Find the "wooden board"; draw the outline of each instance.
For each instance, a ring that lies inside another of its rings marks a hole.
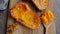
[[[19,29],[18,30],[13,32],[13,34],[44,34],[43,30],[44,32],[44,29],[42,25],[37,29],[35,30],[29,29],[25,27],[20,24],[18,24]],[[51,34],[55,34],[56,30],[55,32],[55,23],[52,23],[52,24],[47,31],[49,31],[46,33]],[[10,9],[19,1],[21,0],[10,0],[10,6],[9,4]],[[14,23],[14,21],[9,15],[8,17],[7,26],[12,25],[10,24]],[[50,7],[52,8],[51,5]],[[8,33],[7,32],[7,34],[8,34]]]

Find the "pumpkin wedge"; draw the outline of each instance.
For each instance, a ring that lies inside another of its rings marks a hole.
[[[40,25],[40,19],[38,15],[31,10],[28,9],[26,5],[26,4],[19,3],[21,4],[17,4],[16,6],[13,6],[15,7],[11,9],[11,15],[15,20],[16,18],[16,22],[17,21],[23,25],[29,28],[33,29],[37,29]]]

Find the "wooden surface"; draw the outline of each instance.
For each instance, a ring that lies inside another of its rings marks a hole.
[[[19,29],[18,30],[13,32],[13,34],[43,34],[44,33],[43,30],[44,32],[43,27],[42,25],[37,29],[35,30],[29,29],[25,27],[20,24],[18,24]],[[47,33],[50,34],[56,34],[55,25],[55,21],[54,24],[53,22],[49,28],[48,27]],[[10,0],[10,10],[16,3],[20,0]],[[14,24],[14,21],[9,15],[8,18],[7,26],[12,24],[13,22]],[[48,9],[54,8],[52,7]],[[52,6],[52,5],[51,4],[51,6]],[[52,11],[53,11],[53,10],[52,9]],[[7,34],[8,34],[8,33],[7,32]]]

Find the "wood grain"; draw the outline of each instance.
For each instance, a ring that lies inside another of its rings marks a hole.
[[[19,29],[17,31],[13,31],[13,34],[43,34],[44,32],[43,33],[44,29],[42,25],[37,29],[35,30],[30,29],[25,27],[20,24],[18,24]],[[50,34],[55,34],[56,30],[55,32],[55,23],[52,23],[52,24],[49,28],[47,33]],[[10,0],[10,6],[9,4],[10,9],[18,2],[21,0]],[[14,20],[9,16],[8,15],[7,27],[13,23],[14,23]],[[52,8],[52,7],[51,6],[51,8]],[[8,33],[7,32],[7,34],[8,34]]]

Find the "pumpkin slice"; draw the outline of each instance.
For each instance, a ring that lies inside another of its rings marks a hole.
[[[47,25],[48,24],[55,19],[55,17],[52,11],[50,10],[46,10],[44,14],[42,15],[41,19],[44,25],[45,23]]]
[[[46,9],[49,5],[49,1],[47,0],[32,0],[37,7],[41,10]]]
[[[52,11],[51,10],[47,10],[44,15],[46,16],[49,22],[53,21],[55,18],[55,17]]]
[[[15,21],[17,21],[27,27],[33,29],[37,29],[38,28],[40,24],[40,20],[39,16],[35,13],[33,11],[29,10],[28,9],[25,4],[17,4],[11,11],[11,16],[17,20]]]

